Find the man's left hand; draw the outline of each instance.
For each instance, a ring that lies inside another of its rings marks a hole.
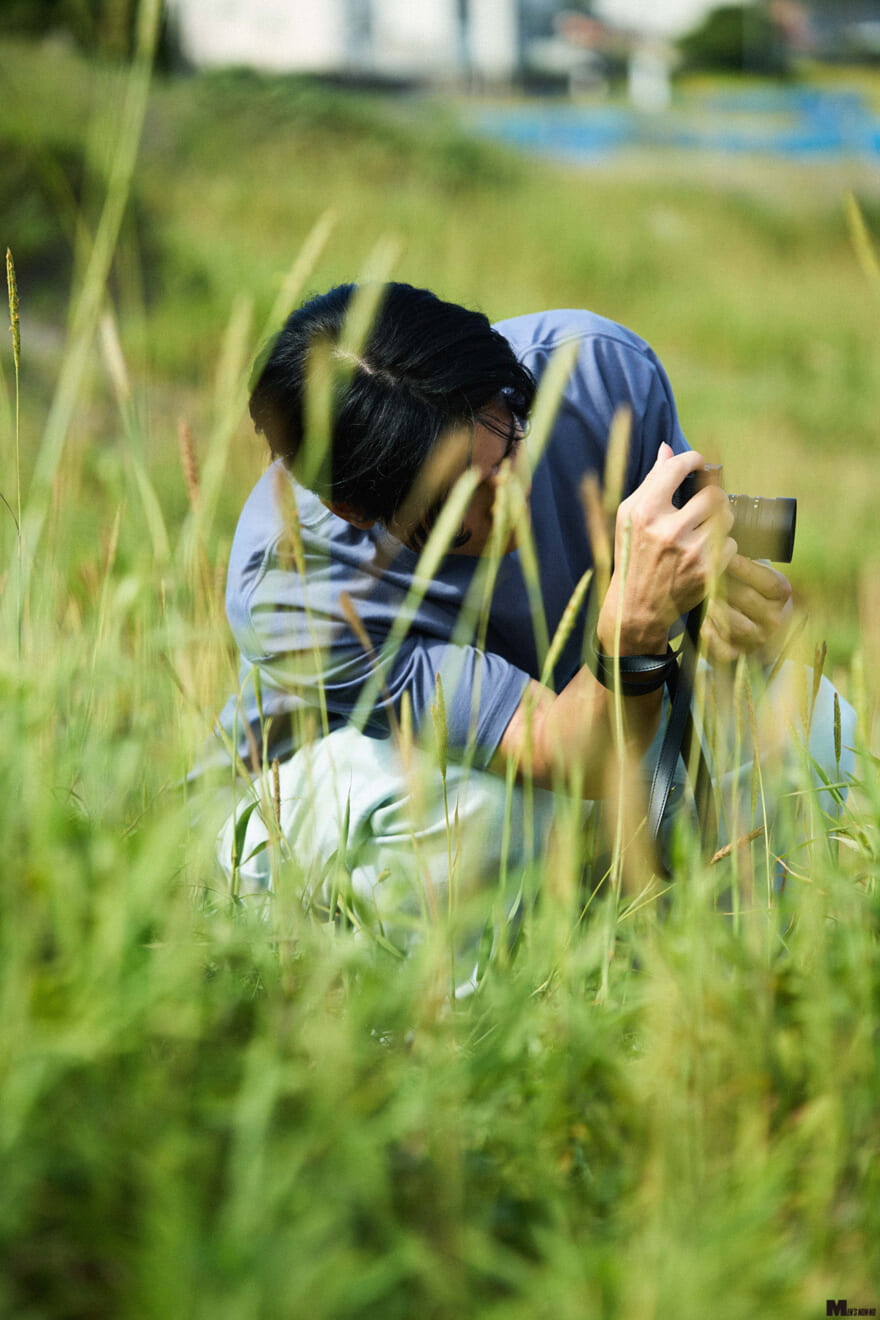
[[[792,614],[792,590],[790,582],[782,573],[764,561],[754,561],[736,553],[732,559],[708,605],[702,631],[710,663],[734,663],[741,654],[753,656],[766,665],[774,662],[782,648]]]

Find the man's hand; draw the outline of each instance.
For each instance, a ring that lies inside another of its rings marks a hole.
[[[674,621],[704,599],[737,550],[729,534],[734,518],[726,495],[718,486],[705,486],[680,509],[673,506],[672,497],[686,475],[704,466],[704,458],[694,451],[675,455],[667,444],[661,445],[656,463],[639,487],[618,507],[615,538],[615,570],[597,623],[600,642],[610,652],[618,610],[622,621],[621,654],[662,653],[666,646],[668,631]],[[628,568],[623,576],[624,547],[629,538]]]
[[[705,466],[702,456],[693,452],[676,454],[664,443],[655,464],[640,485],[618,508],[615,538],[615,565],[597,624],[599,645],[611,655],[620,621],[620,655],[664,654],[671,624],[705,598],[737,551],[729,535],[734,518],[727,495],[716,485],[703,488],[679,510],[671,499],[687,474]],[[584,666],[557,696],[533,680],[507,726],[491,766],[502,773],[512,761],[519,770],[524,766],[540,786],[555,787],[559,773],[578,768],[580,789],[586,798],[602,798],[609,794],[609,768],[615,755],[644,756],[660,723],[662,689],[624,697],[624,750],[618,746],[613,694]]]
[[[736,553],[731,560],[715,594],[710,598],[702,628],[708,659],[714,664],[735,662],[741,654],[752,655],[765,664],[772,663],[778,655],[784,642],[792,613],[792,589],[788,580],[781,572],[764,562],[754,561]]]

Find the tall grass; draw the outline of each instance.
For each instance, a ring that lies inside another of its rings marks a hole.
[[[790,879],[785,924],[760,887],[739,886],[732,858],[709,866],[683,842],[672,885],[582,892],[583,839],[570,830],[519,879],[527,918],[496,946],[478,995],[452,1003],[443,911],[425,924],[422,941],[405,961],[303,912],[281,859],[276,899],[260,913],[231,902],[214,866],[212,820],[193,826],[180,783],[223,695],[238,682],[222,615],[222,570],[230,527],[224,485],[249,466],[236,452],[247,362],[262,340],[263,317],[238,301],[210,345],[217,363],[211,409],[186,419],[186,469],[166,456],[177,451],[177,416],[154,415],[107,285],[114,221],[131,178],[146,72],[132,70],[106,226],[99,231],[41,442],[24,407],[23,501],[28,600],[20,655],[14,626],[0,640],[0,723],[7,752],[0,764],[0,836],[5,840],[0,928],[0,1312],[14,1317],[182,1316],[525,1317],[823,1315],[827,1297],[878,1305],[880,1213],[877,1049],[880,777],[867,744],[845,814],[830,830],[816,809],[812,850]],[[327,270],[330,219],[319,221],[266,324]],[[848,685],[868,744],[874,716],[873,649],[856,650]],[[101,372],[117,410],[98,444],[83,444],[76,419],[96,417]],[[28,288],[20,284],[22,368],[28,380]],[[15,582],[17,541],[7,517],[5,594]],[[730,884],[740,904],[736,923],[721,915]],[[269,767],[262,800],[271,822],[275,800]],[[0,482],[13,507],[13,463]]]
[[[182,516],[186,499],[174,480],[176,418],[184,412],[199,443],[209,448],[213,376],[221,332],[236,297],[253,304],[253,327],[266,325],[292,258],[330,207],[336,227],[314,264],[307,293],[362,272],[378,236],[391,232],[401,240],[400,275],[498,317],[554,306],[587,306],[635,328],[656,347],[670,374],[689,441],[722,461],[732,490],[797,496],[800,503],[796,589],[830,643],[832,667],[849,660],[859,646],[858,586],[868,592],[880,550],[871,503],[880,384],[870,300],[841,205],[842,188],[853,190],[871,232],[877,224],[875,179],[859,160],[830,169],[728,162],[725,171],[665,158],[640,162],[638,174],[610,167],[567,173],[505,155],[456,133],[447,109],[410,98],[393,104],[289,80],[222,75],[153,81],[141,150],[111,278],[120,328],[141,410],[155,419],[156,484],[166,508]],[[97,227],[112,152],[90,124],[107,122],[100,105],[119,104],[112,80],[62,49],[1,43],[0,64],[4,106],[0,159],[0,209],[35,329],[25,366],[23,422],[41,432],[55,374],[46,328],[67,317],[65,235]],[[220,487],[218,535],[223,536],[260,464],[260,452],[243,428],[229,441],[229,479]],[[88,381],[89,408],[73,420],[74,443],[84,444],[108,425],[109,404],[99,381]],[[52,99],[29,95],[41,79],[53,84]],[[26,478],[36,455],[26,447]]]
[[[15,511],[4,495],[2,499],[13,519],[16,531],[18,568],[18,598],[16,628],[18,654],[21,655],[24,583],[22,533],[21,427],[20,416],[20,318],[18,291],[12,254],[7,248],[6,257],[6,268],[15,379],[15,419],[14,424],[15,446]]]

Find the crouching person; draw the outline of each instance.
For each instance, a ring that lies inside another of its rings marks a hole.
[[[423,922],[482,891],[503,907],[514,904],[524,872],[540,873],[553,825],[562,812],[575,832],[588,827],[599,801],[628,839],[644,839],[645,794],[663,739],[671,643],[683,618],[712,592],[701,643],[709,663],[732,673],[740,655],[773,665],[788,626],[792,591],[782,572],[738,554],[729,500],[717,486],[704,487],[680,508],[672,500],[685,478],[705,463],[684,441],[667,375],[647,344],[627,329],[585,311],[563,310],[518,317],[493,326],[481,315],[402,283],[378,289],[369,332],[357,343],[350,331],[352,306],[365,292],[347,284],[310,300],[291,315],[258,364],[249,410],[274,459],[244,505],[232,548],[227,591],[227,614],[241,654],[240,686],[219,720],[218,749],[240,769],[239,796],[220,835],[219,856],[238,893],[265,894],[277,888],[279,868],[293,878],[298,900],[332,917],[340,912],[404,950]],[[602,486],[613,419],[623,410],[632,418],[610,566],[600,582],[584,509],[585,482]],[[834,747],[832,686],[823,678],[814,696],[809,750],[819,782],[844,783],[851,768],[852,711],[841,702],[843,754]],[[552,424],[532,454],[526,434],[537,386],[558,350],[570,365]],[[739,809],[743,775],[716,763],[717,780],[733,784],[714,844],[753,827]],[[665,817],[686,798],[680,762]],[[752,753],[733,738],[733,750],[751,767]],[[519,516],[499,520],[501,502]]]

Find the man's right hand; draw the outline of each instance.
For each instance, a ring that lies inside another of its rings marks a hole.
[[[733,513],[725,492],[712,484],[697,492],[680,510],[673,505],[672,497],[686,476],[704,466],[704,457],[693,451],[675,455],[668,445],[662,444],[655,464],[638,488],[619,505],[615,533],[615,568],[600,612],[597,631],[601,647],[610,654],[614,650],[618,616],[620,620],[620,654],[661,654],[665,649],[671,624],[707,596],[714,581],[723,573],[738,548],[729,534],[733,524]],[[630,545],[625,556],[626,536]]]
[[[663,444],[655,464],[640,486],[619,507],[616,528],[615,567],[600,614],[597,631],[600,645],[607,654],[613,654],[619,607],[621,611],[620,654],[664,654],[671,624],[703,599],[737,550],[729,534],[734,519],[727,496],[717,487],[705,487],[680,510],[672,504],[672,496],[687,474],[705,465],[702,456],[693,452],[677,455]],[[581,790],[586,798],[599,798],[607,793],[609,757],[616,753],[641,757],[649,746],[659,724],[662,690],[623,698],[625,751],[617,748],[612,716],[613,696],[585,666],[557,696],[533,680],[509,724],[491,765],[502,773],[511,759],[543,786],[553,787],[555,774],[579,767]],[[626,535],[630,541],[625,581],[622,569]]]

